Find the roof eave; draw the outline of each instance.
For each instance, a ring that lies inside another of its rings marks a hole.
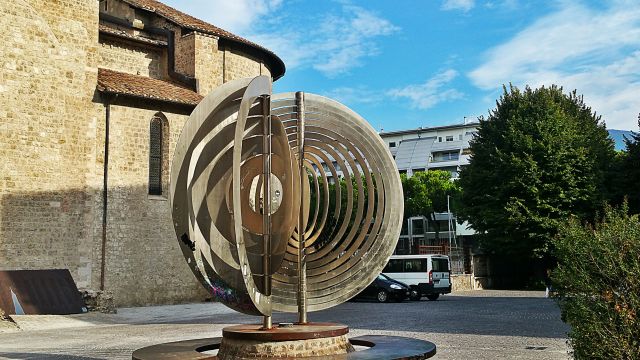
[[[419,128],[415,129],[394,131],[384,132],[379,133],[380,136],[394,136],[401,135],[418,133],[434,131],[468,127],[479,126],[479,122],[468,122],[470,123],[462,124],[446,125],[442,126],[430,127]]]
[[[200,32],[220,38],[232,42],[241,46],[250,48],[262,54],[266,55],[266,57],[272,60],[268,64],[273,80],[275,81],[281,78],[286,73],[286,67],[283,61],[274,53],[269,50],[247,40],[247,42],[243,42],[233,38],[219,34],[210,31],[196,26],[185,24],[181,24],[170,18],[156,11],[157,9],[140,6],[132,2],[126,0],[122,0],[131,6],[138,9],[152,13],[182,28]]]
[[[157,98],[156,97],[134,94],[120,91],[116,91],[112,90],[100,85],[95,88],[99,91],[98,92],[109,95],[116,95],[141,100],[148,100],[170,104],[172,105],[187,106],[195,108],[199,102],[197,103],[189,102],[185,102],[177,100]]]

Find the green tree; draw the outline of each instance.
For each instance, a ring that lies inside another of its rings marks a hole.
[[[594,227],[584,227],[577,218],[572,218],[561,227],[559,235],[554,241],[554,253],[558,261],[558,266],[552,275],[553,284],[562,312],[562,319],[572,326],[569,336],[575,359],[640,359],[640,256],[640,223],[638,215],[629,216],[624,202],[620,210],[605,208],[604,219]]]
[[[401,174],[401,182],[403,187],[404,203],[404,215],[405,219],[415,216],[425,216],[432,211],[432,203],[428,196],[426,185],[415,176],[410,177],[405,174]]]
[[[627,197],[627,200],[629,204],[629,211],[634,214],[640,213],[640,132],[638,132],[625,139],[625,151],[623,155],[621,170],[618,174],[622,180],[622,194]],[[640,113],[638,116],[638,125],[640,129]]]
[[[414,216],[425,216],[432,220],[436,227],[436,239],[439,239],[439,222],[435,221],[435,213],[447,211],[447,198],[450,197],[456,200],[460,195],[461,189],[457,181],[452,180],[449,172],[440,170],[419,171],[409,178],[405,174],[401,174],[401,178],[405,201],[405,219]],[[456,210],[451,208],[452,212]]]
[[[470,144],[472,155],[469,165],[462,169],[459,182],[463,189],[460,211],[461,218],[468,221],[479,234],[482,247],[495,254],[529,259],[545,253],[550,240],[554,237],[564,220],[572,213],[582,219],[593,219],[608,192],[605,179],[608,167],[615,153],[613,144],[600,117],[593,112],[574,91],[568,94],[563,93],[562,88],[554,86],[534,89],[527,87],[522,91],[512,86],[506,89],[487,118],[481,117],[477,136]]]

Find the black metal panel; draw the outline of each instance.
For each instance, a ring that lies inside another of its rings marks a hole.
[[[16,308],[19,313],[21,308],[25,315],[45,314],[52,314],[59,315],[80,313],[86,311],[80,294],[74,282],[68,269],[57,269],[53,270],[24,270],[0,271],[0,307],[6,314],[16,314]]]

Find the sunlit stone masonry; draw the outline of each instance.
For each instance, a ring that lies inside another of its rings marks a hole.
[[[173,230],[167,196],[170,161],[177,138],[188,115],[204,96],[219,85],[238,78],[269,75],[276,81],[286,71],[282,60],[268,50],[245,39],[153,0],[17,0],[0,2],[0,215],[0,270],[68,268],[79,288],[112,291],[117,306],[155,304],[202,300],[207,296],[184,261]]]

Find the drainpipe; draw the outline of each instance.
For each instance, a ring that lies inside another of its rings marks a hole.
[[[109,153],[110,116],[111,114],[111,102],[115,100],[117,96],[104,95],[105,117],[105,133],[104,150],[103,173],[103,191],[102,196],[103,200],[102,219],[101,257],[100,286],[100,290],[104,292],[105,286],[105,276],[106,254],[107,228],[107,216],[108,194],[108,175]]]

